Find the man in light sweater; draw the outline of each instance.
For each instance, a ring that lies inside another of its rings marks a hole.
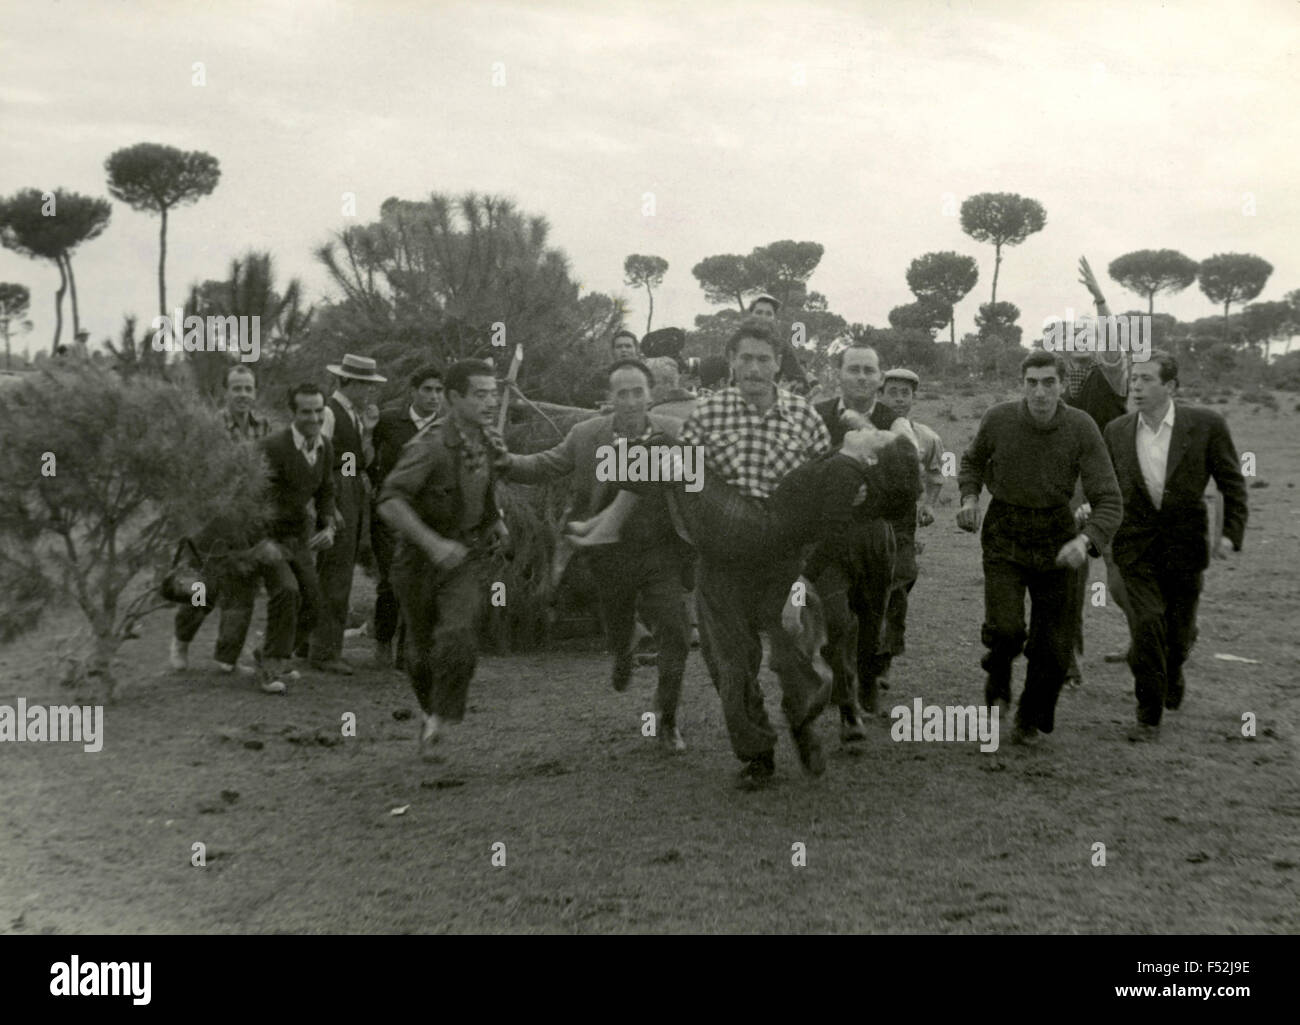
[[[1020,364],[1024,398],[995,405],[984,416],[974,440],[963,456],[959,478],[961,506],[956,522],[971,533],[980,527],[979,493],[987,485],[992,497],[981,535],[985,584],[985,616],[981,638],[988,651],[981,663],[987,674],[985,702],[997,705],[1002,716],[1009,714],[1011,666],[1023,649],[1027,658],[1027,674],[1011,741],[1031,745],[1054,729],[1055,706],[1070,663],[1073,632],[1069,594],[1070,574],[1110,541],[1122,518],[1122,505],[1115,473],[1098,428],[1090,416],[1061,402],[1064,361],[1053,352],[1033,351]],[[1081,478],[1092,516],[1079,532],[1069,505],[1076,480]],[[1027,588],[1032,605],[1028,635],[1025,629],[1024,596]]]

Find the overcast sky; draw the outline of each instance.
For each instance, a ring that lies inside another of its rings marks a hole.
[[[847,319],[886,327],[888,310],[912,299],[903,276],[912,257],[949,248],[978,258],[981,282],[958,308],[958,336],[989,297],[994,252],[962,234],[954,209],[970,193],[1006,190],[1035,198],[1047,208],[1047,228],[1004,254],[998,297],[1017,303],[1028,334],[1049,315],[1089,306],[1074,265],[1086,253],[1117,310],[1144,304],[1103,275],[1109,260],[1137,248],[1176,248],[1198,260],[1218,252],[1255,252],[1276,268],[1260,300],[1300,287],[1300,216],[1296,130],[1300,5],[1283,0],[1225,3],[850,2],[834,3],[401,2],[397,0],[26,4],[6,0],[0,48],[0,193],[60,187],[107,198],[103,161],[113,150],[146,140],[210,153],[222,162],[217,191],[169,217],[167,294],[180,300],[192,282],[225,276],[230,259],[251,247],[271,251],[282,276],[299,275],[313,299],[327,294],[329,280],[310,253],[344,225],[373,221],[384,198],[473,190],[510,195],[526,212],[546,215],[583,288],[627,295],[634,329],[645,329],[646,298],[623,285],[621,264],[629,253],[659,254],[671,265],[655,301],[655,326],[689,326],[710,308],[689,269],[702,258],[787,238],[822,242],[826,255],[810,283]],[[155,314],[158,218],[116,203],[109,229],[74,255],[82,319],[96,346],[131,312],[146,320]],[[52,340],[55,268],[0,251],[0,280],[25,283],[32,291],[33,348]],[[1185,320],[1217,312],[1196,286],[1156,306]],[[342,193],[357,194],[357,219],[341,217]],[[204,62],[207,85],[191,85],[194,62]],[[655,216],[642,214],[645,192],[655,194]],[[504,65],[505,85],[492,85],[496,63]]]

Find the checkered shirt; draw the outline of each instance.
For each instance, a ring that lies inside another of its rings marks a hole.
[[[272,431],[272,425],[269,419],[260,416],[253,411],[249,411],[246,428],[240,425],[229,409],[223,406],[220,410],[224,425],[232,440],[239,441],[260,439],[269,435]]]
[[[832,450],[831,439],[822,419],[811,404],[800,396],[780,390],[773,406],[761,414],[742,397],[738,387],[727,387],[699,400],[680,433],[679,442],[684,445],[703,445],[707,470],[715,473],[742,493],[757,498],[769,498],[786,474],[810,459]]]

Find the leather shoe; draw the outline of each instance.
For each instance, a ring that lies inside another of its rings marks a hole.
[[[760,789],[770,784],[775,774],[774,755],[770,752],[748,760],[737,777],[736,785],[739,789],[752,791]]]
[[[328,660],[309,660],[309,666],[314,671],[346,676],[354,675],[355,670],[351,665],[342,659],[337,658]]]
[[[849,706],[840,706],[841,723],[840,728],[840,743],[847,744],[860,742],[866,739],[866,733],[856,708]]]
[[[800,761],[806,772],[814,776],[820,776],[826,771],[826,763],[824,754],[812,720],[806,720],[801,726],[792,730],[792,734],[798,753]]]

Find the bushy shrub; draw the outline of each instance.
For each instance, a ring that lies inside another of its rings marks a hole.
[[[162,606],[151,587],[166,566],[177,537],[192,532],[218,512],[239,518],[260,516],[265,477],[263,458],[253,445],[233,445],[216,413],[190,391],[145,374],[125,379],[89,363],[47,370],[0,394],[0,634],[7,640],[35,627],[54,602],[66,599],[84,615],[94,640],[92,653],[81,664],[83,675],[101,680],[113,697],[112,656],[144,616]]]

